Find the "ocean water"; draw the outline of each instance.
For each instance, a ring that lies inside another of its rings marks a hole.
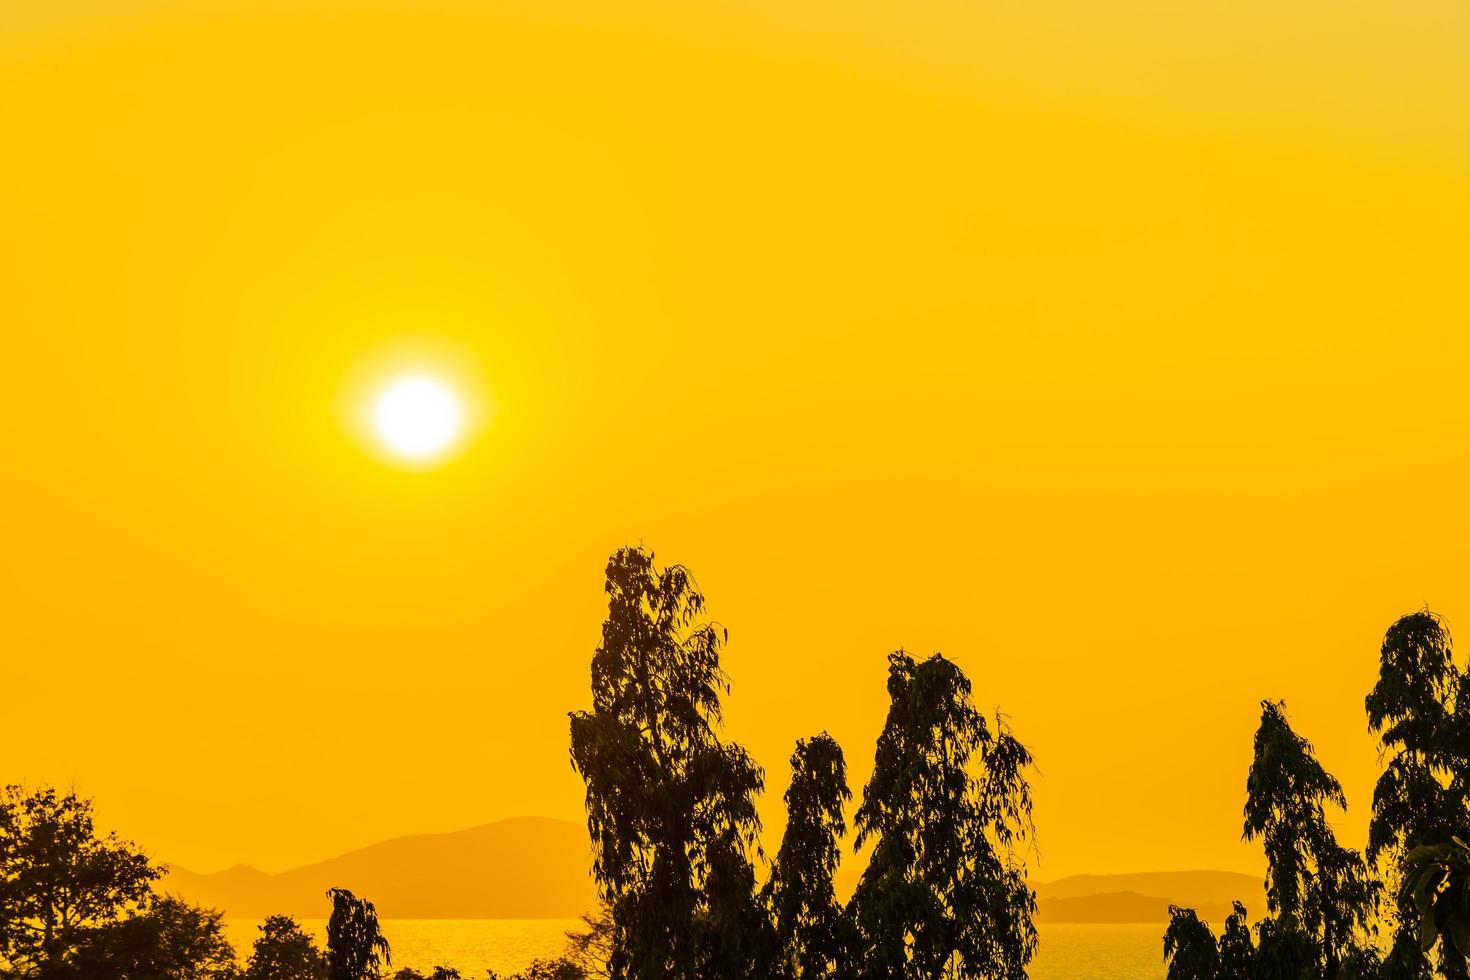
[[[1040,940],[1037,954],[1028,972],[1032,980],[1162,980],[1167,975],[1162,955],[1162,937],[1167,923],[1154,924],[1043,924],[1039,926]]]
[[[383,930],[393,950],[393,967],[411,966],[427,974],[437,964],[457,967],[467,980],[479,980],[489,968],[503,974],[519,971],[536,958],[554,957],[564,948],[564,932],[581,924],[575,920],[424,920],[393,919],[383,921]],[[1161,980],[1165,975],[1162,956],[1163,925],[1102,925],[1044,924],[1040,926],[1040,947],[1029,972],[1032,980]],[[258,920],[230,919],[227,923],[230,939],[243,956],[247,955],[261,924]],[[302,926],[324,942],[326,920],[304,920]]]

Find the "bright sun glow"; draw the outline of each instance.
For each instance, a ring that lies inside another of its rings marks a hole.
[[[442,382],[428,376],[412,376],[397,379],[386,386],[378,395],[373,406],[372,420],[374,430],[385,447],[398,456],[415,461],[423,461],[439,456],[455,443],[463,427],[463,409],[455,393]]]

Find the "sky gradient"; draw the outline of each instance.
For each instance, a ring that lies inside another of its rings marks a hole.
[[[586,706],[608,553],[632,542],[691,567],[729,633],[727,731],[768,768],[765,819],[777,831],[792,741],[827,728],[846,748],[856,791],[870,771],[890,649],[945,652],[969,671],[981,707],[1001,706],[1038,758],[1039,875],[1262,865],[1238,836],[1258,700],[1281,697],[1354,804],[1338,833],[1361,845],[1377,758],[1362,709],[1384,628],[1425,603],[1470,631],[1465,275],[1470,214],[1470,5],[1445,2],[804,2],[299,2],[11,0],[0,6],[0,320],[3,330],[0,613],[7,699],[4,779],[75,784],[156,856],[204,872],[242,861],[275,871],[385,838],[531,813],[579,819],[582,786],[568,763],[566,711]],[[434,468],[399,467],[366,447],[348,422],[366,379],[426,362],[473,393],[486,421],[462,453]]]

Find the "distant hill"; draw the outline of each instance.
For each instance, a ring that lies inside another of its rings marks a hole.
[[[207,875],[172,867],[162,889],[239,918],[259,918],[280,912],[302,918],[324,918],[328,912],[325,890],[343,886],[372,901],[384,918],[572,918],[595,907],[596,897],[590,874],[590,848],[585,827],[557,819],[528,817],[505,820],[457,832],[397,838],[279,874],[269,874],[244,865]],[[1258,918],[1264,907],[1264,882],[1251,876],[1221,870],[1073,876],[1050,882],[1033,882],[1041,923],[1166,923],[1169,904],[1189,906],[1218,928],[1237,898]],[[838,892],[846,898],[859,874],[865,856],[844,862]]]
[[[1077,875],[1046,883],[1031,883],[1038,895],[1038,921],[1056,923],[1167,923],[1169,905],[1174,904],[1194,908],[1202,917],[1218,927],[1230,912],[1232,900],[1240,900],[1254,918],[1264,912],[1264,881],[1253,876],[1223,871],[1189,871],[1185,872],[1159,872],[1107,875]]]
[[[556,819],[527,817],[505,820],[453,833],[409,836],[383,842],[324,861],[275,875],[243,865],[213,874],[197,874],[174,866],[162,883],[163,890],[241,918],[258,918],[277,913],[322,919],[329,911],[324,892],[331,887],[345,887],[372,901],[384,918],[571,918],[594,908],[596,897],[590,874],[590,848],[585,827]]]

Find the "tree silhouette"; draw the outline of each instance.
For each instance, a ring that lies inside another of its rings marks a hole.
[[[225,936],[222,912],[200,908],[173,897],[162,897],[152,900],[144,911],[89,931],[80,944],[69,972],[47,974],[89,980],[233,980],[237,977],[235,952]]]
[[[910,978],[1022,978],[1036,945],[1035,898],[1025,883],[1025,864],[1017,858],[1031,833],[1031,799],[1026,775],[1032,756],[999,720],[994,735],[972,705],[970,682],[956,665],[938,654],[919,664],[901,650],[891,655],[888,685],[891,704],[876,750],[874,769],[856,816],[857,846],[876,838],[875,848],[852,901],[863,980]]]
[[[580,970],[583,976],[600,980],[608,980],[610,974],[608,966],[613,954],[613,928],[610,909],[603,902],[596,913],[584,913],[580,918],[583,926],[566,931],[567,947],[562,958]]]
[[[327,975],[326,959],[311,936],[304,932],[291,916],[275,915],[267,918],[259,928],[260,934],[256,939],[244,974],[244,980],[323,980]]]
[[[97,837],[91,802],[72,792],[61,794],[48,787],[29,792],[11,785],[0,796],[0,960],[7,961],[19,977],[59,972],[74,956],[93,931],[117,923],[147,898],[151,885],[161,874],[133,844],[112,835]]]
[[[1252,980],[1256,950],[1248,924],[1246,909],[1238,900],[1232,903],[1232,912],[1226,919],[1218,945],[1219,953],[1218,980]]]
[[[755,974],[767,936],[756,901],[751,853],[758,853],[759,820],[754,801],[763,786],[763,773],[742,748],[719,739],[720,697],[729,687],[719,662],[726,631],[701,619],[705,601],[684,567],[656,568],[652,554],[641,548],[623,548],[612,557],[605,571],[609,608],[592,666],[592,711],[571,714],[571,757],[586,784],[586,808],[594,855],[594,873],[613,920],[611,974],[620,980],[678,980],[682,978],[739,978]]]
[[[1400,908],[1413,910],[1402,923],[1415,932],[1421,951],[1427,953],[1438,943],[1442,946],[1451,946],[1461,958],[1470,957],[1470,846],[1457,837],[1444,843],[1418,846],[1406,856],[1400,898]]]
[[[371,902],[355,897],[351,891],[334,887],[326,893],[334,905],[327,926],[327,947],[328,975],[331,980],[377,980],[384,965],[391,965],[391,949],[380,928],[376,911]]]
[[[1336,980],[1344,959],[1360,947],[1361,933],[1368,928],[1376,902],[1377,886],[1357,852],[1339,845],[1327,819],[1327,807],[1347,808],[1341,785],[1318,763],[1310,743],[1290,729],[1283,703],[1265,701],[1254,744],[1254,757],[1248,777],[1244,827],[1245,840],[1262,840],[1267,858],[1267,905],[1275,920],[1263,933],[1258,959],[1274,957],[1284,963],[1296,961],[1294,932],[1308,939],[1317,975]]]
[[[785,795],[787,822],[771,876],[763,891],[763,900],[773,916],[776,952],[769,976],[786,980],[817,980],[821,978],[841,978],[849,976],[849,925],[845,911],[834,895],[834,878],[840,859],[842,839],[846,831],[844,807],[851,798],[842,749],[826,732],[809,739],[799,740],[791,760],[793,778]]]
[[[1168,910],[1170,921],[1163,938],[1163,954],[1168,967],[1166,980],[1216,980],[1220,966],[1220,959],[1216,939],[1206,923],[1199,919],[1194,909],[1171,905]]]
[[[1299,923],[1291,918],[1268,918],[1257,924],[1258,940],[1253,980],[1323,980],[1324,976],[1320,949]]]
[[[1470,775],[1470,749],[1466,743],[1466,716],[1470,711],[1465,674],[1455,665],[1451,636],[1438,616],[1426,610],[1400,618],[1387,630],[1381,647],[1379,678],[1365,701],[1370,729],[1380,735],[1386,765],[1375,786],[1366,855],[1370,861],[1385,863],[1392,874],[1414,848],[1448,841],[1455,834],[1470,837],[1466,780]],[[1396,907],[1398,923],[1386,971],[1392,980],[1412,980],[1427,975],[1428,965],[1420,950],[1416,929],[1420,919],[1416,908],[1401,901]],[[1467,962],[1458,948],[1442,947],[1439,972],[1446,977],[1465,978]]]

